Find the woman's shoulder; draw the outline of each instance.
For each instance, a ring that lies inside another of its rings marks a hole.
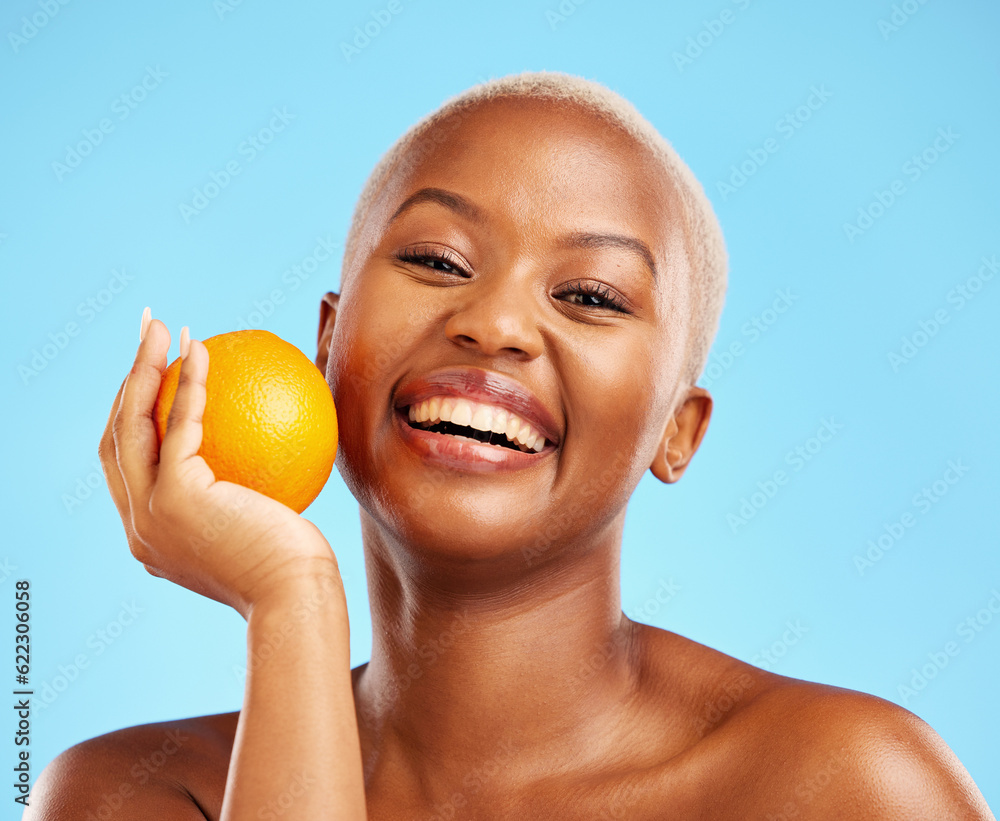
[[[928,818],[993,819],[988,807],[965,768],[936,732],[915,714],[885,699],[849,689],[777,675],[667,631],[646,627],[650,670],[657,671],[662,688],[677,687],[688,705],[686,745],[665,758],[662,770],[665,785],[673,782],[682,771],[703,799],[739,808],[735,818],[749,806],[762,818],[859,818],[882,817],[895,819]]]
[[[232,747],[239,715],[237,711],[125,727],[77,743],[52,760],[38,778],[29,797],[29,807],[23,821],[54,821],[94,817],[103,819],[146,818],[199,819],[219,817]]]

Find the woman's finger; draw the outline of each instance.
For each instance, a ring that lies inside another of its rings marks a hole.
[[[140,344],[132,367],[126,379],[113,427],[113,435],[118,464],[133,515],[136,511],[147,507],[150,490],[155,479],[159,447],[152,417],[153,406],[158,393],[169,347],[170,335],[164,324],[158,320],[151,320]]]
[[[123,381],[112,404],[108,419],[99,444],[99,457],[109,491],[125,527],[127,537],[131,540],[134,535],[126,488],[118,465],[114,434],[114,423],[119,410],[127,378]],[[146,307],[143,312],[140,325],[140,344],[143,340],[151,322],[150,307]]]
[[[127,491],[118,465],[113,431],[115,419],[119,409],[125,383],[124,379],[114,401],[98,449],[100,461],[109,491],[118,511],[126,525],[126,531],[130,530],[130,515],[126,517],[128,510]]]
[[[207,380],[209,365],[209,355],[206,347],[199,340],[190,340],[187,325],[181,331],[181,352],[182,360],[177,389],[168,418],[166,431],[160,449],[160,462],[162,469],[176,475],[183,474],[189,479],[193,472],[200,473],[199,482],[205,486],[209,485],[215,480],[207,465],[198,453],[203,437],[203,417],[207,395]]]

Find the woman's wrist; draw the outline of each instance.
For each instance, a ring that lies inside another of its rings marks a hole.
[[[247,621],[263,622],[275,616],[302,621],[320,610],[342,614],[346,625],[347,612],[346,595],[338,564],[332,554],[329,559],[313,559],[307,562],[300,562],[286,570],[280,577],[272,580],[266,590],[262,590],[249,605],[246,615]]]

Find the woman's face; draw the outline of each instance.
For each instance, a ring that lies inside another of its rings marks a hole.
[[[335,311],[325,313],[321,351],[330,342],[327,376],[336,402],[341,440],[336,465],[361,505],[388,535],[418,550],[455,557],[539,557],[564,545],[583,545],[612,533],[637,482],[661,451],[682,374],[689,323],[689,271],[678,210],[664,173],[630,138],[580,108],[509,99],[478,106],[438,125],[393,173],[370,212]],[[473,432],[469,427],[425,429],[440,416],[446,400],[457,424],[476,422],[494,429],[493,445],[443,431]],[[509,431],[526,423],[545,438],[523,448],[506,439]],[[409,406],[422,404],[433,417],[423,425],[409,420]]]

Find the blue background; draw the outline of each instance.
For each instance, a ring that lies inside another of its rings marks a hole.
[[[1000,583],[997,516],[997,306],[1000,284],[981,260],[1000,253],[997,136],[1000,131],[1000,7],[982,2],[797,4],[718,0],[672,4],[548,1],[488,4],[402,0],[375,22],[388,3],[70,2],[50,17],[40,3],[10,0],[0,13],[3,139],[0,257],[4,286],[5,543],[0,598],[12,615],[15,579],[32,582],[33,780],[52,757],[79,740],[127,725],[237,709],[242,700],[245,624],[237,613],[148,575],[131,557],[97,462],[97,444],[114,396],[135,353],[141,310],[148,304],[176,335],[185,323],[199,339],[247,325],[272,330],[314,356],[319,297],[338,283],[339,257],[354,200],[378,156],[416,119],[481,79],[529,69],[561,70],[599,80],[633,101],[690,164],[718,210],[731,254],[731,285],[706,384],[717,401],[709,434],[682,482],[667,488],[647,474],[631,502],[624,540],[622,598],[626,613],[787,675],[862,690],[901,703],[929,722],[958,754],[994,808],[1000,806],[996,683],[1000,670],[1000,616],[986,609]],[[353,664],[367,660],[371,636],[356,504],[336,473],[308,514],[331,540],[343,568],[350,602]],[[338,246],[337,255],[293,288],[282,273],[312,254],[319,237]],[[914,524],[876,561],[859,571],[854,558],[908,512]],[[194,216],[179,209],[234,159],[241,172]],[[915,695],[898,689],[953,640],[960,651]],[[289,124],[252,158],[243,141],[269,124],[276,108],[289,114]],[[916,504],[913,497],[944,478],[950,460],[968,469],[936,501]],[[106,119],[104,136],[74,169],[59,170],[67,154]],[[71,321],[79,330],[33,375],[23,370]],[[918,325],[943,309],[946,321],[928,338]],[[374,35],[352,54],[343,49],[366,24]],[[102,295],[115,270],[126,273],[124,290]],[[963,634],[958,625],[978,613],[989,624]],[[837,432],[827,442],[809,441],[827,420]],[[782,289],[792,296],[784,313],[768,313]],[[798,446],[815,451],[801,464],[788,456]],[[142,610],[123,626],[123,602]],[[972,297],[958,306],[959,285]],[[780,469],[786,483],[767,485]]]

